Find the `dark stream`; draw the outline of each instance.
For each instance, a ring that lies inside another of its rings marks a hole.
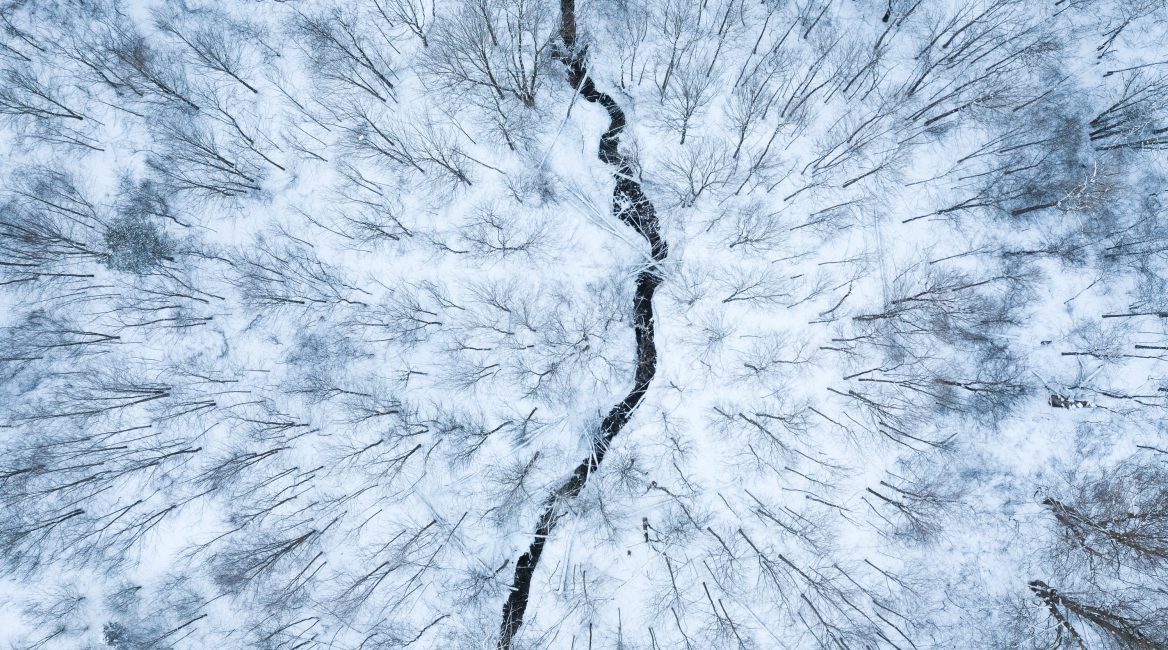
[[[562,515],[562,505],[580,494],[592,473],[600,466],[612,441],[626,425],[647,391],[656,373],[657,357],[654,336],[654,315],[652,301],[656,289],[662,281],[658,266],[667,256],[667,245],[660,235],[655,210],[636,179],[632,162],[619,152],[619,138],[626,125],[626,115],[610,96],[598,90],[584,68],[584,52],[576,50],[573,0],[562,0],[563,27],[561,31],[567,53],[559,57],[569,68],[569,80],[584,99],[605,109],[610,119],[609,127],[600,138],[598,157],[612,167],[615,180],[612,209],[614,215],[641,235],[649,243],[652,262],[637,275],[633,301],[636,367],[632,391],[611,408],[601,423],[590,454],[577,466],[570,477],[548,497],[529,548],[517,561],[511,592],[504,606],[498,649],[510,650],[513,638],[523,623],[533,578],[545,545]]]

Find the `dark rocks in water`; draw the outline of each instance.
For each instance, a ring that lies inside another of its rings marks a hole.
[[[1085,408],[1091,406],[1090,402],[1083,400],[1077,400],[1060,395],[1052,394],[1048,400],[1049,405],[1056,408],[1063,408],[1067,409],[1078,408]]]

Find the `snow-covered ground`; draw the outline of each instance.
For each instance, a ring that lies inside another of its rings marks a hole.
[[[553,504],[557,523],[543,544],[513,648],[1155,649],[1168,647],[1168,437],[1164,427],[1168,300],[1168,8],[1158,0],[763,0],[286,0],[0,0],[0,643],[15,648],[496,648],[518,563]],[[625,117],[618,150],[654,209],[669,255],[661,261],[613,203],[616,168],[596,156],[611,119],[564,63],[575,59]],[[581,489],[554,500],[596,450],[604,416],[636,388],[635,290],[648,270],[662,279],[652,302],[656,363],[650,386]],[[566,47],[562,13],[574,5],[575,27]]]

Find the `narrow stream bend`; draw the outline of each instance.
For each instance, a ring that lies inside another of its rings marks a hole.
[[[613,168],[615,183],[612,211],[622,222],[636,231],[649,243],[652,262],[637,275],[633,301],[636,366],[633,388],[623,400],[613,406],[602,421],[590,454],[575,469],[570,477],[548,497],[529,548],[517,561],[511,591],[504,605],[498,650],[510,650],[513,638],[522,625],[529,598],[532,580],[547,540],[557,525],[563,504],[580,494],[590,476],[601,464],[612,441],[623,429],[642,400],[656,374],[657,358],[654,335],[653,296],[662,279],[658,266],[667,256],[667,243],[661,238],[654,207],[635,178],[632,161],[619,152],[619,138],[626,125],[625,113],[610,96],[598,90],[584,68],[584,51],[576,49],[574,10],[574,0],[561,0],[562,24],[561,33],[566,51],[558,56],[569,68],[569,81],[584,99],[605,109],[610,119],[609,128],[601,135],[598,157]]]

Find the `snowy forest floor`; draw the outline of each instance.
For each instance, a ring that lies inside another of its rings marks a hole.
[[[637,648],[1152,650],[1168,648],[1168,355],[1168,7],[1158,0],[647,0],[96,0],[0,0],[0,646],[24,648]]]

